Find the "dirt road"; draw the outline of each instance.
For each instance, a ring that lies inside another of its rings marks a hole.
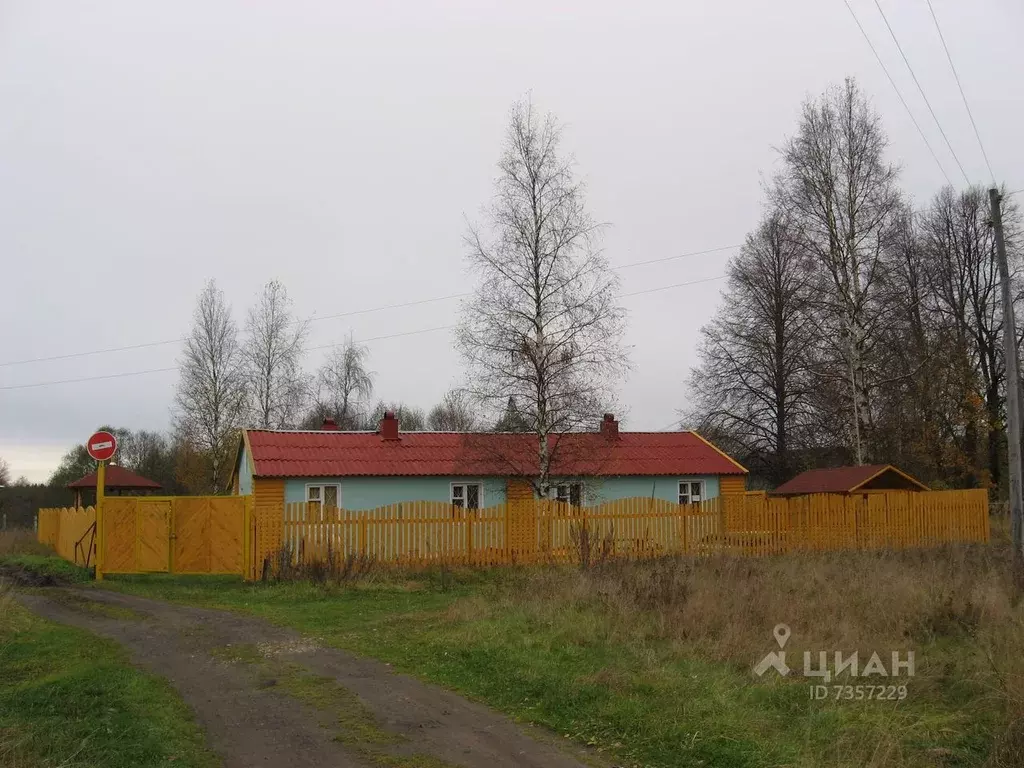
[[[211,748],[223,758],[225,768],[283,768],[373,766],[400,768],[514,768],[582,768],[581,755],[543,733],[518,726],[502,715],[445,690],[394,672],[388,665],[320,646],[299,634],[256,619],[225,612],[180,606],[117,593],[86,589],[60,589],[48,594],[22,594],[21,602],[45,618],[79,627],[115,640],[128,649],[134,664],[167,678],[196,715]]]

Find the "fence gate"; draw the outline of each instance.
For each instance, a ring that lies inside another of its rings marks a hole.
[[[103,504],[102,570],[106,573],[244,573],[247,497],[107,497]]]

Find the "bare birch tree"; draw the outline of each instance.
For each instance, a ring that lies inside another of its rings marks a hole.
[[[360,429],[363,425],[367,401],[373,394],[375,374],[366,367],[370,351],[366,346],[356,343],[350,334],[343,344],[333,349],[317,373],[318,392],[313,410],[305,423],[306,428],[318,428],[325,418],[333,418],[340,429]]]
[[[285,287],[277,279],[267,283],[254,306],[249,311],[246,324],[246,338],[243,350],[247,378],[250,388],[251,425],[263,428],[287,428],[295,426],[308,395],[309,383],[302,369],[302,357],[308,330],[308,321],[300,321],[295,316]]]
[[[201,455],[203,467],[202,490],[220,491],[231,469],[227,465],[246,411],[248,394],[243,353],[238,340],[237,328],[223,294],[211,279],[200,295],[194,313],[193,326],[186,340],[179,366],[179,379],[175,401],[176,405],[175,424],[180,436]]]
[[[617,303],[618,281],[596,243],[599,228],[586,211],[583,185],[573,175],[573,159],[559,156],[561,132],[554,116],[540,117],[528,101],[513,106],[493,198],[482,228],[471,227],[466,239],[470,264],[479,279],[472,298],[465,302],[456,341],[469,370],[468,392],[497,416],[512,398],[537,440],[536,460],[517,468],[541,496],[548,495],[551,466],[561,435],[596,425],[609,399],[617,377],[627,369],[627,359],[621,342],[625,315]]]
[[[480,429],[481,421],[472,401],[465,391],[454,389],[445,394],[441,402],[428,413],[427,422],[430,429],[438,431],[463,432],[474,432]]]
[[[749,465],[775,484],[789,479],[797,469],[793,451],[815,444],[814,382],[811,373],[810,351],[815,343],[816,330],[812,318],[811,274],[801,248],[792,240],[785,218],[772,212],[750,236],[738,255],[728,266],[728,284],[720,311],[711,323],[702,328],[698,352],[701,364],[690,374],[692,404],[685,419],[700,430],[723,438]]]
[[[821,375],[845,379],[851,428],[851,446],[859,464],[871,457],[872,406],[871,394],[885,376],[874,360],[885,319],[876,296],[884,275],[886,250],[901,203],[896,182],[898,171],[883,157],[888,144],[880,119],[854,81],[848,78],[843,86],[830,89],[818,99],[805,103],[797,132],[783,147],[784,170],[775,189],[775,203],[789,218],[802,246],[814,259],[821,273],[821,338],[827,342]]]

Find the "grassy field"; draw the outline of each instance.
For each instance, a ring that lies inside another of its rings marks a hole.
[[[164,680],[135,670],[117,645],[82,631],[40,619],[15,602],[9,587],[0,582],[0,766],[7,768],[95,768],[131,768],[169,766],[204,768],[220,764],[204,747],[201,733],[184,705]],[[67,580],[82,580],[82,572],[6,533],[0,536],[0,564],[47,574],[58,573]]]
[[[329,644],[371,655],[613,755],[617,763],[653,766],[1024,766],[1024,610],[1012,600],[1003,546],[900,553],[843,553],[755,559],[665,560],[579,569],[559,568],[371,576],[355,585],[295,583],[248,585],[231,578],[123,577],[106,582],[110,589],[256,614],[312,634]],[[776,645],[771,629],[782,621],[793,629],[787,649],[791,665],[801,672],[803,650],[860,651],[863,665],[874,650],[888,661],[893,651],[916,653],[914,679],[842,679],[843,684],[907,683],[908,693],[904,701],[834,701],[811,701],[808,688],[820,679],[754,677],[750,668]]]

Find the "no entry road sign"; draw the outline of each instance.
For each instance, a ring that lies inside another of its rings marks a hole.
[[[98,431],[92,435],[86,443],[87,451],[91,458],[97,461],[105,461],[113,457],[116,451],[117,445],[116,439],[113,434],[105,431]]]

